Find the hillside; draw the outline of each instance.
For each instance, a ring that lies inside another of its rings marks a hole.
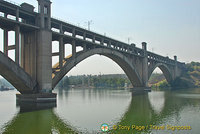
[[[160,79],[160,82],[158,78],[162,78],[164,76],[161,74],[157,74],[156,78],[155,76],[154,76],[151,83],[152,83],[152,87],[155,88],[170,88],[168,87],[177,88],[185,88],[200,87],[200,63],[198,62],[193,62],[186,64],[186,68],[185,72],[182,73],[180,77],[176,78],[172,83],[167,83],[167,81],[163,79]]]
[[[159,73],[153,73],[150,78],[148,84],[149,82],[149,86],[153,85],[161,81],[165,80],[165,78],[163,74]]]

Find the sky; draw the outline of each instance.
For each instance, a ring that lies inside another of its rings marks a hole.
[[[91,30],[101,34],[105,34],[110,37],[128,43],[128,38],[130,39],[129,43],[135,43],[137,47],[141,47],[141,42],[147,42],[147,49],[161,55],[173,58],[174,55],[177,55],[179,61],[189,63],[187,62],[196,61],[200,62],[200,57],[199,53],[200,47],[200,0],[169,0],[165,1],[155,0],[52,0],[52,17],[60,18],[68,22],[82,27],[87,29],[87,22],[92,20],[90,28]],[[108,74],[123,73],[122,69],[115,63],[111,60],[103,56],[99,56],[95,55],[95,56],[90,57],[79,64],[68,73],[68,75],[95,74]],[[12,0],[13,2],[20,3],[26,2],[32,4],[37,8],[37,0]],[[2,50],[2,38],[1,37],[0,44]],[[0,38],[2,35],[2,31],[0,31]],[[70,51],[68,46],[66,52]]]

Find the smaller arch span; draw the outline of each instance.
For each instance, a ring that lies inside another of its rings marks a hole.
[[[161,70],[165,77],[168,83],[170,83],[173,79],[172,78],[172,74],[169,68],[166,64],[160,63],[156,63],[158,64],[152,65],[150,63],[149,67],[150,66],[148,75],[148,79],[149,79],[153,72],[157,67]]]
[[[142,85],[142,81],[140,77],[133,64],[130,63],[130,59],[129,61],[128,58],[119,52],[111,50],[112,49],[102,48],[94,48],[96,49],[92,49],[85,52],[81,52],[83,51],[77,53],[75,58],[73,58],[73,56],[70,57],[64,65],[62,69],[54,75],[52,75],[53,77],[52,84],[52,88],[54,88],[63,77],[74,67],[79,63],[85,59],[93,55],[97,54],[105,56],[111,59],[119,65],[128,77],[131,82],[132,83],[134,87],[141,87]],[[58,65],[58,64],[59,63],[55,64]]]
[[[11,59],[3,53],[1,51],[0,53],[0,75],[1,75],[17,89],[20,93],[25,94],[31,93],[35,93],[37,88],[36,89],[37,83],[35,80],[32,80],[31,76],[27,73],[17,64]]]

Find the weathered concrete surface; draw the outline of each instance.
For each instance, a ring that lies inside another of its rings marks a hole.
[[[38,24],[40,28],[40,29],[37,33],[37,77],[38,85],[40,92],[49,93],[52,91],[52,75],[51,77],[52,71],[52,41],[51,22],[51,2],[47,0],[38,0],[38,7],[40,12],[39,13],[37,19]]]
[[[36,72],[37,70],[36,66],[37,65],[36,62],[37,49],[36,51],[37,36],[36,31],[31,31],[33,32],[21,32],[21,61],[20,65],[32,78],[32,79],[36,80],[36,74],[37,76]]]
[[[56,100],[57,94],[53,93],[41,93],[39,94],[16,94],[16,97],[17,101],[22,102],[28,102],[43,103],[56,102]]]
[[[42,31],[38,32],[37,52],[37,77],[38,85],[40,92],[51,92],[52,88],[52,54],[52,49],[51,38],[52,36],[50,31],[41,30]]]
[[[56,88],[55,87],[60,80],[74,67],[79,63],[85,59],[91,56],[96,54],[103,55],[111,59],[119,65],[123,70],[128,77],[134,87],[148,87],[148,81],[152,73],[157,67],[160,68],[164,75],[166,79],[169,83],[179,76],[180,75],[176,75],[175,70],[176,72],[176,66],[172,65],[167,65],[161,62],[157,61],[158,62],[154,61],[149,62],[148,59],[147,54],[143,54],[146,56],[142,57],[139,57],[127,55],[109,48],[91,48],[93,49],[89,49],[77,53],[73,56],[66,58],[68,59],[63,60],[61,69],[59,66],[61,63],[57,63],[53,68],[56,70],[52,75],[53,80],[52,81],[52,88]],[[144,52],[146,52],[146,44],[143,44],[144,49],[143,47]]]
[[[29,93],[33,93],[37,92],[37,85],[36,81],[32,80],[32,79],[29,74],[28,74],[18,65],[11,59],[5,55],[1,52],[0,53],[0,75],[1,75],[8,81],[21,93],[25,94]]]

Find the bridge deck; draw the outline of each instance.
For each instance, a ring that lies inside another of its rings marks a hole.
[[[144,57],[144,54],[143,49],[137,48],[134,44],[132,45],[119,41],[103,35],[85,29],[74,25],[64,21],[58,20],[60,19],[51,18],[52,40],[53,41],[58,41],[61,36],[65,37],[64,38],[64,43],[69,43],[73,40],[76,40],[78,46],[82,46],[82,48],[84,44],[86,44],[90,46],[101,47],[107,47],[111,49],[119,51],[125,54],[129,54],[140,57]],[[4,0],[0,0],[0,12],[4,15],[0,16],[0,26],[2,29],[10,27],[9,28],[10,30],[14,30],[15,25],[20,25],[20,30],[23,31],[29,31],[38,30],[39,28],[36,23],[36,19],[38,15],[38,13],[33,11],[32,12],[25,9],[22,6],[8,2]],[[160,62],[171,65],[175,65],[175,61],[172,59],[147,51],[148,59],[149,63],[151,61],[155,61]],[[13,19],[7,18],[5,17],[5,13],[7,15],[11,15]],[[177,62],[181,65],[183,63]]]

